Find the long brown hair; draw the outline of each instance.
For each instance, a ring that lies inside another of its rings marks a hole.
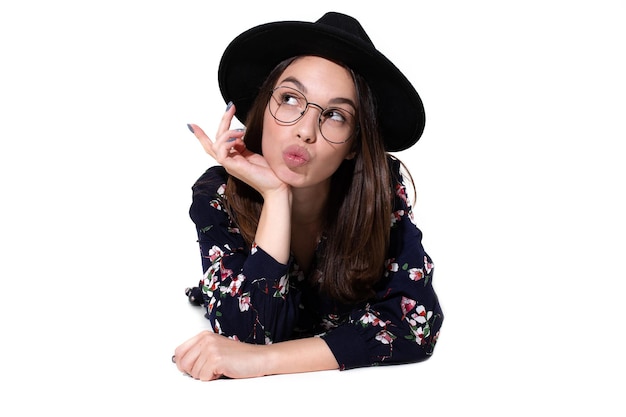
[[[365,80],[357,74],[351,71],[356,88],[358,104],[358,128],[356,137],[352,139],[352,147],[355,157],[342,163],[332,177],[325,222],[316,266],[317,270],[311,277],[314,283],[319,283],[320,290],[336,300],[346,303],[353,303],[366,300],[374,295],[374,287],[383,275],[389,239],[393,193],[388,157],[377,124],[374,98]],[[227,209],[235,221],[246,242],[251,245],[255,235],[263,201],[258,192],[237,178],[229,176],[225,192]],[[261,88],[246,120],[245,142],[248,149],[260,154],[264,114],[272,88],[282,73],[296,58],[292,58],[280,63],[270,74]]]

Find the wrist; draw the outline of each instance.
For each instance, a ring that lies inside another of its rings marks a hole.
[[[295,373],[336,369],[340,368],[334,356],[323,339],[316,337],[307,337],[309,338],[298,339],[274,343],[267,345],[257,345],[258,349],[258,369],[260,374],[265,375],[269,375]]]
[[[266,190],[261,194],[263,198],[265,204],[273,202],[287,202],[290,208],[292,199],[292,194],[291,187],[284,183],[277,188]]]
[[[289,187],[285,186],[284,188],[280,188],[269,191],[263,194],[264,199],[260,217],[255,236],[256,243],[267,253],[280,263],[287,264],[290,255],[291,217],[291,191]]]

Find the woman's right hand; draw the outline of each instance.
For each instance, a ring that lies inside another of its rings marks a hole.
[[[277,261],[286,264],[290,254],[291,212],[291,188],[277,177],[263,156],[247,149],[243,140],[244,131],[230,128],[231,123],[235,113],[235,108],[231,105],[227,109],[221,121],[214,141],[209,138],[198,125],[189,125],[206,152],[225,168],[227,172],[252,187],[262,195],[264,201],[255,236],[255,242]]]
[[[256,189],[263,197],[276,191],[283,191],[288,190],[288,186],[277,177],[263,156],[247,149],[243,139],[245,132],[241,129],[229,129],[235,113],[235,105],[230,105],[223,116],[218,128],[215,141],[211,140],[201,128],[194,124],[188,125],[201,144],[205,151],[231,174]]]

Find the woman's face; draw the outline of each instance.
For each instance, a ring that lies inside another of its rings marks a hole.
[[[262,144],[263,155],[274,172],[281,180],[295,188],[303,188],[328,185],[331,176],[345,159],[351,159],[355,155],[351,151],[353,138],[344,143],[330,143],[322,136],[319,123],[321,109],[313,105],[309,105],[305,113],[297,122],[289,124],[279,123],[272,115],[268,104],[264,114]],[[281,90],[288,92],[296,90],[304,95],[309,103],[314,103],[325,109],[329,107],[337,107],[350,112],[355,116],[357,99],[355,86],[350,72],[342,66],[320,57],[306,56],[297,59],[287,67],[274,87],[289,87]],[[343,123],[339,113],[328,113],[328,119],[324,123],[326,132],[335,127],[334,123]],[[283,110],[296,99],[289,94],[281,97],[271,105],[275,110],[282,99]]]

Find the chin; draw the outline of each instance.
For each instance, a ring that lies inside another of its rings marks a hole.
[[[290,169],[286,167],[282,167],[280,171],[275,171],[279,179],[288,185],[296,188],[301,187],[306,185],[304,183],[306,179],[304,175]]]

